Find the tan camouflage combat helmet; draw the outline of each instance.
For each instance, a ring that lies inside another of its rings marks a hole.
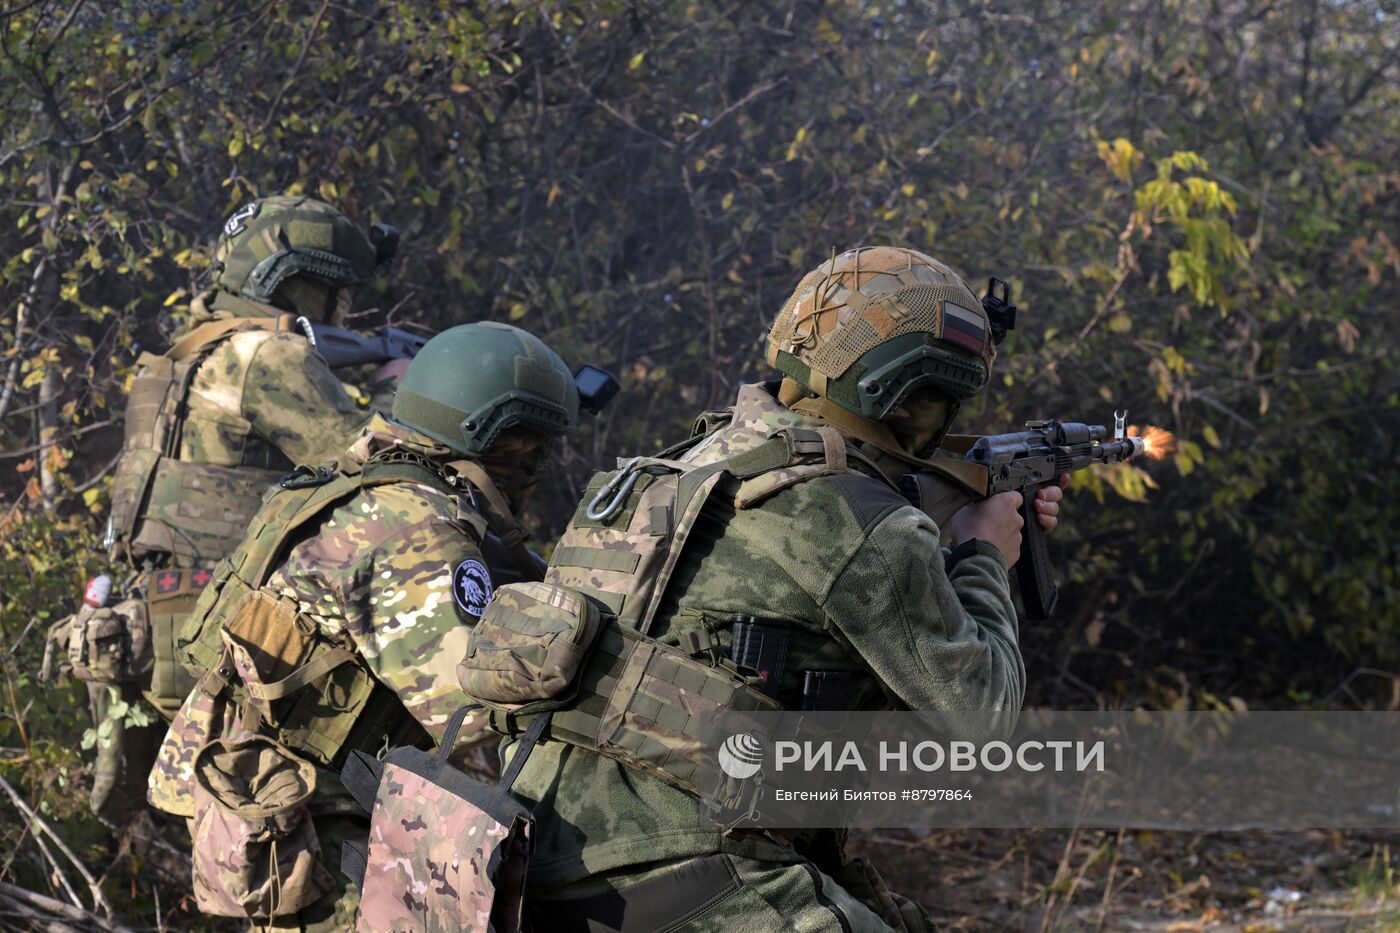
[[[435,439],[470,458],[479,458],[509,427],[524,426],[551,438],[574,432],[579,422],[579,394],[573,376],[563,360],[539,339],[520,328],[494,321],[455,326],[433,337],[415,357],[397,389],[392,410],[392,419]]]
[[[911,394],[928,386],[948,395],[953,407],[979,393],[989,380],[995,349],[991,326],[982,304],[962,278],[940,261],[915,250],[891,247],[860,247],[838,254],[805,276],[777,317],[768,335],[767,361],[813,395],[868,421],[884,421]]]
[[[228,218],[222,229],[214,256],[214,284],[221,289],[269,304],[276,289],[293,276],[303,276],[337,289],[361,284],[370,278],[378,265],[391,259],[397,247],[398,232],[387,225],[376,224],[367,235],[339,210],[319,200],[302,196],[274,196],[244,204]]]

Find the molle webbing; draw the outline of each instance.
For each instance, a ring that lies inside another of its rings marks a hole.
[[[848,472],[856,458],[835,429],[788,428],[753,446],[715,463],[699,465],[663,458],[640,458],[621,470],[595,476],[579,511],[558,543],[546,580],[580,590],[609,609],[622,627],[648,632],[690,532],[711,495],[721,489],[739,508],[747,508],[792,485],[818,477]],[[620,479],[627,470],[637,474],[635,484],[617,509],[601,520],[588,519],[585,508],[610,485],[626,489]]]
[[[287,489],[274,485],[248,527],[244,540],[235,553],[216,567],[212,584],[206,589],[181,634],[180,643],[188,668],[199,674],[216,664],[223,651],[218,640],[224,614],[245,592],[265,586],[300,528],[334,505],[366,488],[398,482],[421,483],[455,498],[458,492],[426,463],[410,458],[384,457],[361,465],[351,461],[325,480]],[[314,476],[304,469],[284,478],[289,481],[298,476]]]
[[[565,701],[552,697],[525,706],[493,703],[492,728],[509,735],[522,731],[531,714],[550,713],[549,737],[597,752],[695,795],[709,790],[698,783],[724,719],[720,714],[783,710],[780,703],[730,669],[714,666],[647,635],[691,531],[712,494],[719,490],[742,509],[795,484],[819,477],[845,473],[862,464],[834,428],[808,429],[789,427],[764,438],[751,436],[725,459],[706,464],[656,458],[637,458],[615,472],[597,475],[556,550],[544,586],[580,592],[611,611],[577,675],[577,692]],[[500,594],[474,633],[474,639],[495,625],[508,629],[517,624],[503,608]],[[744,784],[730,803],[741,808],[754,788]],[[517,631],[529,641],[528,622]]]
[[[223,319],[203,323],[179,339],[164,355],[142,354],[126,410],[123,449],[113,486],[109,548],[112,556],[134,562],[152,553],[165,553],[197,564],[222,559],[235,546],[267,486],[281,474],[251,466],[223,467],[178,459],[193,379],[203,362],[226,338],[246,330],[284,330],[291,326],[291,316]]]
[[[612,623],[599,634],[579,679],[578,692],[566,708],[552,711],[546,737],[579,746],[629,764],[690,793],[700,793],[696,781],[702,754],[713,747],[723,712],[781,711],[782,707],[764,693],[738,680],[734,675],[688,657],[678,649]],[[512,715],[499,710],[492,712],[491,728],[508,735],[524,732],[533,717]]]
[[[386,735],[392,743],[420,744],[426,736],[394,692],[378,682],[358,661],[358,655],[343,646],[317,639],[309,654],[292,669],[270,683],[244,683],[235,673],[222,634],[245,596],[264,587],[301,530],[327,511],[366,488],[400,482],[423,483],[455,498],[455,489],[428,464],[414,458],[387,456],[362,465],[350,461],[340,473],[302,468],[289,475],[267,496],[235,555],[221,562],[180,636],[187,667],[206,674],[199,687],[211,696],[224,695],[245,707],[279,711],[276,723],[269,723],[279,741],[331,767],[337,767],[351,749],[374,753],[382,750]]]

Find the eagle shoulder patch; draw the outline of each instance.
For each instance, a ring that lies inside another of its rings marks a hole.
[[[454,601],[461,612],[475,618],[479,618],[490,600],[494,590],[493,584],[486,566],[476,559],[471,558],[461,561],[455,568],[452,579]]]

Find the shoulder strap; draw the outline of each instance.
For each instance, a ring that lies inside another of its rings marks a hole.
[[[337,471],[325,482],[300,486],[288,486],[285,479],[281,488],[275,488],[253,520],[246,537],[231,561],[238,576],[254,589],[265,585],[280,558],[284,543],[301,527],[329,506],[358,492],[361,487],[361,476]]]
[[[445,478],[423,465],[410,461],[379,461],[371,460],[364,464],[361,473],[361,487],[370,487],[399,482],[417,483],[430,486],[450,497],[455,497],[458,493]]]
[[[275,317],[259,318],[232,318],[209,321],[194,328],[174,343],[165,355],[177,363],[198,355],[223,339],[237,332],[252,330],[287,331],[295,329],[296,315],[283,314]]]

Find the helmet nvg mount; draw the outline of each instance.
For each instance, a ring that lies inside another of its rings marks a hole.
[[[581,404],[579,387],[563,360],[539,339],[518,327],[496,322],[481,322],[455,326],[435,336],[418,352],[396,391],[392,412],[393,419],[434,439],[471,458],[480,457],[505,430],[521,425],[552,437],[568,434],[577,429]]]
[[[883,421],[915,390],[932,386],[950,398],[950,416],[960,403],[978,394],[987,384],[995,354],[995,329],[984,306],[961,277],[936,259],[911,249],[865,246],[838,254],[805,276],[776,319],[768,336],[767,361],[810,393],[866,421]]]
[[[368,236],[336,208],[306,196],[276,196],[249,202],[233,213],[224,224],[214,256],[214,284],[221,289],[269,304],[276,289],[292,276],[304,276],[337,289],[367,282],[378,266],[393,259],[400,235],[391,225],[375,224]]]

